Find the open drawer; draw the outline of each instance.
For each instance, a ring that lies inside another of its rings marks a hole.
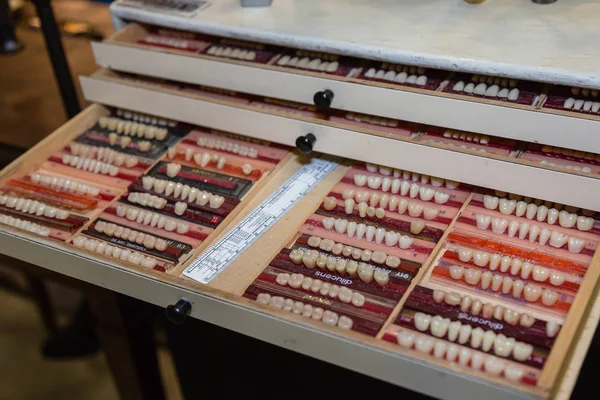
[[[80,77],[84,96],[90,101],[139,111],[254,137],[294,147],[298,137],[311,133],[316,137],[314,151],[395,167],[412,169],[431,175],[496,189],[595,210],[600,202],[600,193],[597,189],[598,179],[597,161],[591,160],[586,172],[573,170],[570,166],[560,167],[549,164],[561,161],[552,154],[548,158],[535,145],[486,136],[487,146],[474,144],[472,137],[481,135],[468,134],[470,140],[447,140],[439,135],[444,129],[407,123],[396,120],[388,120],[390,126],[382,126],[380,117],[351,114],[334,110],[326,116],[316,112],[313,106],[239,94],[229,91],[162,80],[158,81],[138,76],[117,74],[103,69],[90,77]],[[370,119],[370,123],[358,122],[359,115],[364,120]]]
[[[465,394],[490,398],[568,398],[600,315],[598,296],[599,259],[596,253],[599,231],[596,213],[587,217],[581,210],[532,200],[527,209],[535,207],[535,214],[521,215],[523,198],[491,191],[408,171],[344,160],[222,272],[205,285],[194,281],[193,260],[284,184],[306,161],[277,146],[122,110],[107,119],[108,109],[93,105],[1,172],[3,207],[0,212],[0,253],[166,307],[184,297],[192,303],[191,316],[405,387],[444,399],[464,398]],[[257,179],[238,205],[191,252],[191,256],[170,265],[165,254],[180,250],[190,233],[201,233],[208,222],[193,223],[178,233],[179,223],[209,210],[204,202],[190,201],[189,194],[166,194],[169,181],[188,180],[204,171],[203,178],[189,186],[213,183],[226,173],[239,188],[239,160],[252,154],[248,177]],[[423,320],[425,312],[459,320],[459,326],[473,325],[470,341],[459,343],[442,317]],[[501,273],[517,287],[517,281],[528,284],[513,298],[500,295],[493,276]],[[173,229],[145,224],[140,212],[163,214],[178,221]],[[111,229],[111,223],[155,237],[153,244]],[[137,157],[137,164],[126,158],[122,163],[99,141],[101,135],[116,143],[111,150]],[[150,142],[150,149],[139,155],[140,138],[125,134],[133,129]],[[461,277],[448,279],[448,259],[463,268]],[[510,267],[492,268],[492,261],[499,252],[510,260]],[[521,240],[509,234],[515,221],[528,227]],[[170,209],[175,197],[188,204],[181,216]],[[169,251],[157,255],[158,236],[162,236]],[[203,165],[204,153],[220,153],[226,160],[210,159]],[[110,164],[105,173],[91,175],[99,162]],[[85,157],[89,162],[69,167],[72,157]],[[130,252],[124,260],[113,257],[115,248]],[[79,186],[67,185],[66,178],[74,174]],[[551,221],[552,209],[568,213]],[[65,176],[65,181],[45,180],[44,176]],[[116,140],[104,127],[122,133]],[[165,135],[155,129],[166,129],[166,146],[159,138]],[[469,308],[457,310],[469,297]],[[11,203],[13,197],[30,199]],[[155,183],[166,180],[164,190]],[[486,333],[478,338],[476,328]],[[164,162],[181,165],[163,167]]]
[[[600,117],[594,103],[595,97],[570,94],[570,88],[552,86],[541,83],[504,79],[399,65],[223,38],[130,23],[106,41],[92,44],[97,63],[105,68],[199,85],[208,85],[230,90],[310,104],[327,88],[334,94],[327,104],[336,109],[362,113],[513,139],[600,153],[600,146],[591,140],[598,129]],[[486,95],[479,96],[454,90],[459,84],[505,87],[506,91],[520,87],[521,92],[518,98],[508,101]],[[283,61],[294,59],[318,60],[326,67],[335,63],[337,69],[330,71],[294,64]],[[388,78],[389,74],[409,77],[400,83]],[[574,97],[569,109],[563,107],[569,97]],[[425,83],[417,81],[417,77],[425,77]]]

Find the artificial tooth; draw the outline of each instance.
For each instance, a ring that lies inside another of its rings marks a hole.
[[[559,286],[563,284],[565,280],[566,279],[564,274],[563,273],[558,271],[553,270],[551,271],[550,272],[550,278],[549,280],[551,284],[555,286]]]
[[[400,214],[405,214],[409,206],[409,201],[403,198],[400,198],[398,202],[397,211]]]
[[[328,196],[330,197],[326,197],[323,202],[323,206],[325,209],[326,210],[333,210],[337,205],[337,201],[335,197]]]
[[[391,231],[389,231],[385,233],[385,244],[388,246],[394,246],[398,243],[400,235],[398,233]]]
[[[329,239],[322,239],[319,245],[319,248],[324,251],[329,252],[331,252],[335,244],[335,243],[333,240]]]
[[[504,307],[500,306],[501,305],[496,305],[494,308],[493,316],[495,320],[502,321],[504,316],[505,311]]]
[[[322,219],[322,221],[323,227],[328,230],[332,230],[335,222],[334,218],[328,217],[326,217]]]
[[[499,202],[499,210],[502,214],[506,215],[510,215],[515,211],[516,207],[516,200],[500,199]]]
[[[419,190],[419,196],[421,200],[426,201],[431,201],[434,197],[436,191],[433,189],[425,187],[421,187]]]
[[[435,219],[439,216],[440,210],[436,208],[432,207],[424,207],[423,212],[423,217],[427,220],[433,220]]]
[[[375,208],[371,206],[367,207],[366,213],[368,217],[374,217],[375,215]]]
[[[474,269],[467,269],[465,272],[464,276],[465,282],[466,282],[471,285],[478,285],[481,279],[481,271]]]
[[[497,269],[500,264],[502,256],[499,254],[495,253],[490,256],[489,269],[493,271]]]
[[[497,336],[495,332],[491,330],[487,330],[483,335],[482,348],[483,351],[487,352],[491,350],[493,346]]]
[[[522,368],[511,365],[507,365],[504,370],[504,376],[509,380],[515,382],[520,382],[524,374],[524,372]]]
[[[358,271],[358,275],[360,279],[364,282],[368,283],[372,281],[374,273],[373,268],[372,266],[363,262],[359,263]]]
[[[447,333],[449,341],[454,342],[456,341],[459,335],[462,324],[458,321],[452,321],[448,326],[448,333]]]
[[[366,229],[365,236],[365,240],[371,242],[374,240],[376,231],[376,228],[372,226],[367,226]]]
[[[387,271],[383,269],[376,269],[373,274],[374,278],[374,279],[379,285],[384,286],[389,282],[389,276]]]
[[[424,209],[424,205],[415,202],[411,202],[408,206],[408,212],[409,216],[414,217],[420,217],[423,213]]]
[[[451,292],[447,294],[446,294],[444,298],[444,300],[448,305],[455,306],[460,304],[462,299],[460,294],[455,292]]]
[[[174,209],[176,215],[182,216],[186,211],[187,209],[187,203],[183,202],[177,202]]]
[[[167,164],[167,175],[172,178],[176,176],[181,170],[181,165],[176,163],[171,163]]]
[[[440,316],[434,316],[431,320],[430,326],[430,330],[433,336],[440,338],[444,337],[448,330],[451,321],[447,318],[444,318]]]
[[[540,231],[539,237],[538,240],[539,244],[543,246],[547,243],[551,236],[551,232],[550,230],[546,228],[542,228]]]
[[[401,196],[405,196],[409,194],[409,192],[411,189],[411,185],[409,181],[405,180],[403,180],[400,187],[400,192]]]
[[[415,335],[409,331],[403,330],[397,334],[397,341],[400,346],[411,349],[415,341]]]
[[[477,228],[483,230],[487,230],[491,224],[492,220],[491,216],[483,214],[477,214],[476,216],[476,220]]]
[[[449,200],[450,196],[449,194],[442,192],[436,191],[434,196],[434,200],[436,204],[444,204]]]
[[[465,271],[464,267],[460,266],[454,265],[449,268],[449,272],[451,277],[456,280],[459,280],[463,278]]]
[[[360,202],[358,205],[359,216],[362,218],[365,218],[367,214],[368,205],[364,202]]]
[[[541,230],[540,229],[537,225],[531,225],[529,232],[529,235],[528,240],[532,243],[534,243],[536,240]]]
[[[533,272],[532,277],[534,281],[543,282],[547,280],[550,274],[550,272],[547,268],[539,266],[535,266],[534,268],[533,266]]]
[[[317,257],[316,262],[316,266],[321,269],[327,268],[326,267],[329,260],[329,257],[323,254],[319,254]]]
[[[484,304],[482,310],[482,317],[485,319],[491,319],[493,315],[494,307],[490,304]]]
[[[521,362],[526,361],[528,360],[531,355],[533,351],[533,347],[532,345],[521,342],[516,342],[513,348],[513,352],[512,352],[514,359]]]
[[[531,220],[536,217],[537,211],[537,205],[531,203],[527,205],[526,217],[527,219]]]
[[[542,294],[541,299],[543,304],[550,307],[554,305],[558,300],[559,296],[555,291],[547,289],[545,289]]]
[[[347,225],[348,225],[348,221],[344,219],[336,219],[334,223],[334,228],[336,232],[342,234],[346,233]]]
[[[434,346],[434,339],[428,336],[422,335],[420,335],[415,341],[415,349],[426,354],[430,353]]]
[[[551,320],[546,323],[546,334],[549,338],[553,338],[556,337],[561,326],[556,322]]]
[[[512,282],[512,296],[515,298],[520,298],[525,287],[525,283],[521,280],[517,280]]]
[[[363,202],[365,203],[369,201],[370,200],[370,196],[369,191],[356,191],[355,196],[355,198],[356,202],[360,203]]]
[[[471,309],[471,313],[474,315],[478,315],[480,314],[483,307],[483,303],[479,300],[477,300],[477,299],[473,301]]]
[[[486,290],[490,285],[492,282],[492,274],[490,271],[486,271],[481,274],[481,281],[480,285],[482,289]]]
[[[549,211],[548,207],[544,205],[540,205],[537,209],[536,216],[536,220],[540,222],[541,222],[545,221],[548,215],[548,211]]]
[[[365,297],[363,294],[356,292],[354,292],[352,296],[352,304],[356,307],[362,307],[365,303]]]
[[[361,258],[360,258],[363,262],[367,262],[371,261],[372,253],[372,251],[368,249],[366,249],[362,251]]]
[[[346,214],[352,214],[354,209],[355,203],[354,199],[346,199],[344,202],[344,209]]]
[[[447,346],[443,341],[437,341],[434,346],[433,353],[434,357],[438,358],[439,359],[443,359],[446,352]]]
[[[491,227],[493,232],[497,234],[503,234],[506,230],[509,224],[508,220],[501,218],[492,218]]]
[[[567,244],[569,240],[569,236],[557,231],[552,231],[550,236],[549,245],[556,248],[560,248]],[[576,249],[577,248],[579,243],[575,243],[576,246],[573,248]],[[585,241],[583,241],[583,244],[585,244]]]
[[[409,197],[413,199],[418,197],[420,191],[420,187],[418,184],[414,183],[412,183],[410,187],[409,193]]]
[[[503,282],[503,278],[502,275],[495,275],[492,277],[491,284],[491,289],[496,292],[500,290],[501,287]]]
[[[579,217],[575,213],[572,214],[565,210],[563,210],[559,212],[559,216],[558,221],[559,221],[559,225],[566,228],[571,228],[575,226]]]
[[[436,303],[442,303],[445,299],[446,294],[444,291],[438,290],[434,290],[433,293],[433,298]]]
[[[482,251],[477,251],[473,252],[473,261],[475,265],[482,267],[486,266],[489,263],[490,255],[489,253]]]
[[[366,225],[361,223],[362,224],[358,224],[356,230],[356,238],[360,240],[361,239],[365,236],[367,230],[367,226]]]
[[[526,301],[531,302],[535,302],[539,300],[542,294],[542,289],[539,285],[535,284],[527,284],[524,289],[523,296]]]
[[[493,357],[488,356],[485,360],[484,365],[486,373],[487,373],[493,376],[497,376],[501,374],[505,367],[505,363],[503,360]],[[509,93],[513,93],[513,91],[516,91],[516,95],[518,98],[518,89],[514,89]],[[512,99],[509,94],[509,100],[516,100],[516,98],[513,94]]]
[[[367,186],[372,189],[379,189],[382,183],[382,178],[377,176],[369,176],[367,179]]]
[[[568,248],[569,252],[574,253],[580,253],[584,248],[586,243],[585,240],[575,237],[569,237],[568,240]]]
[[[461,311],[466,312],[468,312],[471,308],[472,303],[473,301],[471,297],[469,296],[465,296],[463,297],[462,298],[460,304]]]
[[[414,242],[414,239],[406,235],[401,235],[399,239],[399,243],[398,244],[401,249],[407,249],[411,247]]]
[[[518,220],[513,220],[509,223],[508,232],[508,236],[510,237],[514,237],[517,233],[520,228],[520,224],[521,225]]]
[[[356,186],[365,186],[367,183],[367,176],[365,175],[359,174],[355,174],[353,178],[354,178],[354,182]]]
[[[476,349],[479,348],[482,344],[484,337],[484,333],[483,329],[477,327],[471,331],[470,340],[470,346]]]
[[[518,201],[516,204],[515,211],[515,215],[519,217],[524,216],[527,211],[527,203],[523,201]]]
[[[421,233],[425,227],[425,222],[419,220],[413,219],[410,224],[410,232],[417,235]]]
[[[299,265],[300,263],[301,265],[302,261],[304,253],[302,250],[298,249],[294,249],[290,252],[289,257],[294,263]]]
[[[392,185],[392,179],[385,177],[384,179],[383,177],[381,188],[382,191],[387,192],[389,191]]]

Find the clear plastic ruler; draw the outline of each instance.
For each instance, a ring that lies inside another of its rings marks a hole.
[[[308,192],[339,164],[338,163],[313,157],[310,162],[301,167],[298,171],[248,215],[242,221],[195,260],[183,271],[184,275],[204,284],[209,283],[272,226]]]

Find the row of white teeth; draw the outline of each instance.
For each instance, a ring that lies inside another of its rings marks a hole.
[[[399,124],[398,120],[382,117],[368,115],[349,112],[350,113],[346,113],[345,118],[349,120],[353,120],[357,122],[363,122],[371,124],[392,127],[396,128]]]
[[[174,121],[145,114],[134,112],[127,110],[117,109],[116,114],[121,117],[121,116],[128,120],[132,120],[135,122],[137,122],[154,125],[175,127],[177,123]]]
[[[132,203],[157,209],[162,209],[167,205],[167,200],[160,197],[152,195],[148,193],[134,192],[130,192],[128,195],[127,200]]]
[[[363,239],[369,242],[374,242],[378,244],[384,244],[389,247],[398,247],[402,249],[409,249],[415,241],[412,237],[392,231],[387,231],[383,228],[379,228],[361,223],[357,224],[356,222],[343,219],[336,219],[329,217],[322,218],[323,227],[329,231],[333,230],[340,234],[345,234],[350,238],[355,237],[358,241]]]
[[[316,71],[326,72],[333,73],[337,71],[339,67],[339,62],[337,61],[327,62],[329,61],[323,61],[319,58],[315,58],[311,60],[309,57],[290,57],[289,55],[285,55],[277,61],[277,65],[282,66],[293,67],[301,69],[306,69]]]
[[[365,73],[365,77],[372,79],[378,79],[392,82],[401,83],[412,84],[422,86],[426,86],[428,77],[424,75],[409,74],[405,72],[401,72],[397,73],[395,71],[389,70],[387,71],[383,69],[376,70],[375,68],[371,68]]]
[[[397,335],[398,344],[403,347],[410,349],[414,348],[418,351],[427,354],[433,354],[434,358],[445,359],[451,362],[455,362],[464,367],[469,367],[476,370],[483,370],[490,375],[499,376],[503,374],[505,378],[511,381],[519,382],[525,373],[523,369],[512,364],[507,364],[506,361],[498,357],[484,354],[478,351],[454,344],[449,344],[443,340],[434,338],[430,336],[406,330],[401,330]]]
[[[488,320],[492,317],[499,321],[504,321],[510,325],[514,326],[519,325],[526,328],[530,328],[535,323],[536,319],[532,316],[526,313],[520,313],[514,310],[499,305],[493,306],[488,303],[484,303],[478,299],[473,300],[469,295],[464,296],[456,292],[447,293],[441,290],[434,290],[433,294],[433,298],[436,303],[440,303],[444,302],[449,305],[454,306],[460,305],[461,312],[467,312],[475,316],[483,315],[481,316]],[[553,321],[547,321],[546,332],[548,337],[552,338],[556,336],[560,328],[559,324]]]
[[[200,136],[196,142],[198,146],[210,149],[213,149],[239,155],[243,157],[256,158],[258,157],[258,149],[254,147],[251,147],[225,140],[222,140]]]
[[[47,174],[38,173],[32,173],[30,177],[32,182],[36,184],[40,184],[47,187],[56,188],[63,190],[94,196],[98,196],[100,192],[100,188],[87,184],[78,182],[69,178]]]
[[[582,110],[586,112],[598,113],[600,110],[600,102],[585,101],[581,99],[575,99],[570,97],[565,100],[563,105],[564,109],[580,111]]]
[[[172,196],[191,203],[195,202],[198,206],[204,206],[208,204],[210,208],[217,209],[224,205],[225,197],[217,195],[176,182],[159,179],[149,176],[144,176],[142,179],[142,185],[145,190],[152,190],[160,194],[164,193],[167,196]],[[156,199],[153,203],[157,203]]]
[[[600,163],[600,154],[576,150],[546,145],[544,145],[541,150],[542,152],[547,153],[561,154],[566,156],[571,157],[593,161],[594,160]]]
[[[217,153],[201,152],[196,152],[191,148],[187,148],[184,154],[185,160],[189,162],[193,159],[196,164],[203,168],[207,166],[211,162],[217,163],[217,169],[223,169],[227,162],[227,158]],[[242,167],[242,171],[245,175],[249,175],[253,171],[253,167],[249,163],[245,163]],[[167,155],[170,159],[174,159],[178,152],[176,147],[172,147],[167,150]]]
[[[394,178],[401,178],[407,181],[418,182],[422,184],[430,184],[435,187],[440,187],[444,186],[450,190],[457,189],[460,184],[459,182],[445,179],[403,170],[393,169],[392,168],[369,163],[365,163],[367,171],[371,173],[378,173],[385,176],[391,176]]]
[[[550,161],[543,159],[545,160],[540,160],[539,163],[545,166],[548,166],[562,169],[568,171],[574,171],[588,173],[592,173],[592,172],[591,168],[587,167],[581,167],[577,165],[576,165],[557,163]]]
[[[548,245],[555,248],[561,248],[566,245],[570,253],[581,253],[585,247],[586,241],[575,236],[570,236],[557,231],[553,231],[544,227],[542,228],[536,225],[524,222],[522,223],[517,220],[510,221],[506,219],[493,217],[483,214],[476,214],[476,225],[478,229],[486,230],[491,227],[492,232],[499,234],[503,234],[507,233],[509,237],[514,237],[518,234],[519,239],[523,239],[527,238],[532,243],[538,242],[542,247]]]
[[[511,101],[516,101],[520,95],[519,89],[515,88],[510,90],[510,92],[508,88],[501,88],[496,84],[488,86],[484,83],[480,83],[476,85],[473,83],[468,83],[466,84],[462,81],[458,81],[453,87],[453,91],[458,92],[463,92],[469,94],[473,94],[482,96],[489,97],[505,98]]]
[[[118,166],[124,166],[128,168],[134,168],[138,163],[138,159],[134,156],[118,152],[112,149],[104,147],[94,146],[84,144],[75,142],[71,142],[69,145],[70,151],[73,155],[83,157],[93,158],[97,160]]]
[[[562,272],[533,264],[525,260],[507,255],[503,255],[499,253],[490,253],[483,251],[461,247],[457,249],[458,258],[464,262],[473,262],[476,266],[489,268],[492,272],[499,269],[501,273],[509,273],[514,276],[520,275],[522,279],[527,280],[531,277],[534,281],[541,282],[548,282],[554,286],[560,286],[566,281],[566,275]],[[499,280],[495,285],[492,281],[492,288],[496,287],[496,291],[501,285],[501,276],[495,275],[499,278],[492,278]]]
[[[24,220],[18,219],[8,215],[0,214],[0,223],[24,230],[38,235],[45,236],[49,236],[51,232],[49,228]]]
[[[369,283],[373,281],[384,287],[389,281],[389,271],[385,269],[373,266],[364,262],[359,262],[352,260],[338,259],[324,255],[313,249],[305,251],[302,249],[293,249],[290,253],[289,257],[296,265],[303,265],[310,269],[317,267],[324,269],[326,268],[332,272],[336,271],[337,273],[347,274],[352,277],[358,277],[362,282]]]
[[[267,293],[260,293],[257,297],[256,301],[260,303],[270,305],[279,309],[319,321],[321,321],[330,326],[336,326],[342,329],[348,330],[352,328],[353,322],[349,317],[343,316],[338,316],[337,313],[307,304],[278,296],[272,296]]]
[[[308,245],[314,248],[318,248],[324,251],[330,252],[336,256],[342,255],[346,257],[365,262],[372,261],[377,264],[384,264],[391,268],[398,268],[401,262],[400,258],[392,255],[388,255],[384,252],[378,250],[374,251],[366,249],[355,248],[341,243],[337,243],[330,239],[326,239],[315,236],[310,236],[308,240]],[[325,266],[332,272],[339,266],[338,272],[344,273],[347,265],[346,260],[341,260],[344,262],[337,263],[338,259],[335,257],[331,257],[326,260],[322,258],[317,260],[317,264],[326,262]],[[320,264],[319,268],[324,268]]]
[[[45,203],[34,200],[19,197],[4,195],[0,195],[0,204],[8,208],[28,214],[39,216],[43,216],[60,220],[68,219],[69,212],[49,205]]]
[[[333,299],[339,299],[342,303],[350,304],[350,303],[359,308],[363,306],[365,302],[365,296],[346,287],[324,282],[318,279],[314,279],[310,277],[306,277],[302,274],[279,273],[276,278],[276,283],[282,286],[289,286],[292,288],[297,289],[301,288],[306,291],[311,291],[316,294],[329,297]]]
[[[151,44],[155,44],[173,47],[184,49],[193,48],[188,46],[188,40],[162,36],[158,35],[150,35],[146,37],[145,36],[144,41]]]
[[[484,145],[488,145],[490,141],[490,137],[486,135],[475,134],[452,130],[447,130],[443,132],[443,137],[477,143]]]
[[[444,192],[438,191],[432,188],[428,188],[407,180],[402,180],[398,178],[393,179],[389,177],[371,176],[360,174],[354,174],[353,179],[356,186],[362,187],[366,186],[372,189],[387,192],[394,194],[398,194],[412,198],[419,198],[424,201],[433,201],[437,204],[444,204],[449,200],[450,195]],[[355,191],[355,197],[364,197],[360,191]]]
[[[242,60],[253,61],[256,59],[256,52],[254,51],[228,47],[217,46],[213,45],[209,49],[206,54],[213,55],[219,57],[226,57],[238,59]]]
[[[495,194],[500,198],[508,198],[511,200],[519,201],[523,200],[527,203],[533,203],[539,207],[542,204],[549,208],[555,208],[560,211],[564,209],[571,213],[575,213],[580,211],[585,216],[593,216],[596,212],[592,210],[580,209],[576,207],[563,205],[565,204],[551,202],[520,195],[512,193],[508,193],[500,190],[495,190]]]
[[[335,61],[339,60],[339,55],[335,54],[325,53],[313,51],[298,49],[295,54],[300,57],[321,58],[325,59],[327,61]]]
[[[72,241],[73,245],[91,252],[95,252],[99,254],[103,254],[108,257],[118,259],[148,268],[154,268],[158,263],[158,261],[152,257],[145,256],[142,252],[132,251],[108,244],[101,240],[89,239],[82,236],[77,236]]]
[[[478,269],[466,268],[456,265],[449,267],[449,272],[452,279],[457,280],[463,280],[468,284],[474,286],[480,285],[483,290],[490,288],[495,291],[501,290],[505,294],[511,294],[515,298],[523,298],[528,302],[536,302],[541,299],[541,302],[546,306],[550,307],[554,305],[560,296],[555,291],[548,289],[543,289],[539,284],[527,284],[520,280],[515,280],[506,276],[495,275],[488,271],[482,272]],[[497,276],[503,279],[494,278]]]
[[[598,90],[591,89],[586,88],[572,87],[571,90],[572,94],[577,96],[581,94],[582,96],[587,97],[591,95],[591,96],[595,98],[598,97]]]
[[[497,334],[492,330],[484,330],[479,327],[473,328],[467,324],[462,324],[458,321],[452,321],[448,318],[444,318],[438,315],[434,316],[420,312],[414,313],[414,324],[416,329],[422,332],[430,331],[432,335],[438,338],[444,338],[447,334],[447,340],[451,342],[457,342],[462,345],[469,343],[472,348],[476,349],[481,348],[483,352],[488,352],[493,349],[494,354],[500,357],[507,358],[511,356],[518,361],[527,361],[533,352],[533,345],[518,341],[513,338],[508,338],[502,334]]]
[[[546,222],[553,225],[557,222],[561,227],[570,228],[576,227],[579,231],[588,231],[593,229],[595,221],[594,218],[582,216],[563,210],[560,211],[555,208],[549,208],[545,205],[537,205],[533,203],[528,203],[524,201],[509,200],[504,198],[500,199],[496,196],[484,195],[483,200],[484,207],[490,210],[494,210],[498,209],[502,214],[507,215],[515,214],[518,218],[524,216],[530,220],[536,219],[539,222]]]
[[[94,173],[112,176],[116,176],[119,171],[118,167],[107,163],[95,160],[91,158],[84,157],[80,157],[68,154],[64,153],[66,154],[62,154],[62,163],[78,169]]]
[[[118,144],[123,149],[127,148],[132,142],[132,138],[128,136],[121,136],[114,132],[108,134],[109,143],[112,147]],[[144,141],[139,141],[135,143],[141,152],[148,152],[152,147],[152,143],[147,140],[142,140]]]
[[[140,138],[153,139],[161,141],[166,139],[168,132],[167,128],[163,128],[123,119],[111,117],[100,117],[98,122],[100,127],[126,136],[131,136]]]
[[[436,140],[432,138],[426,138],[425,141],[431,143],[441,144],[445,146],[455,148],[474,151],[478,152],[487,153],[487,149],[483,148],[478,148],[471,146],[470,148],[468,145],[462,144],[458,145],[451,142],[447,143],[442,141]]]
[[[94,228],[97,232],[102,233],[110,237],[114,237],[142,245],[148,249],[155,249],[159,251],[165,251],[167,248],[167,243],[164,239],[158,238],[150,234],[145,233],[133,230],[129,228],[114,224],[115,223],[108,223],[104,221],[99,221],[95,224]]]
[[[121,204],[119,204],[116,209],[117,216],[148,226],[155,227],[170,232],[176,231],[179,234],[186,234],[189,230],[189,223],[170,218],[158,213],[150,212],[133,207]]]

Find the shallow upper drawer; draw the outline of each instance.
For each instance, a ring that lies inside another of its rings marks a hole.
[[[556,109],[545,104],[547,90],[544,85],[483,76],[485,82],[474,83],[471,74],[452,74],[438,70],[427,70],[319,53],[321,62],[309,69],[305,59],[314,59],[315,53],[292,49],[274,48],[259,44],[245,44],[248,50],[239,50],[237,42],[229,43],[225,38],[215,46],[214,38],[199,37],[189,33],[194,39],[170,39],[172,43],[161,41],[159,34],[133,22],[103,43],[94,43],[93,48],[98,64],[111,69],[196,84],[206,85],[248,93],[311,104],[315,96],[327,89],[331,91],[330,106],[337,109],[351,111],[515,139],[600,153],[600,142],[592,140],[600,124],[600,116],[593,113],[593,98],[576,102],[582,110],[574,110],[576,94],[570,109]],[[480,84],[494,92],[498,89],[496,96],[474,95],[472,91]],[[509,96],[514,86],[521,89],[517,100],[508,101],[508,97],[499,97],[503,85],[508,86],[503,96]],[[474,87],[466,95],[464,88],[470,84]],[[560,101],[561,96],[553,96],[553,102]],[[384,79],[384,69],[389,73],[388,80]],[[585,103],[589,103],[589,112],[584,111]],[[304,68],[296,68],[301,62]]]

